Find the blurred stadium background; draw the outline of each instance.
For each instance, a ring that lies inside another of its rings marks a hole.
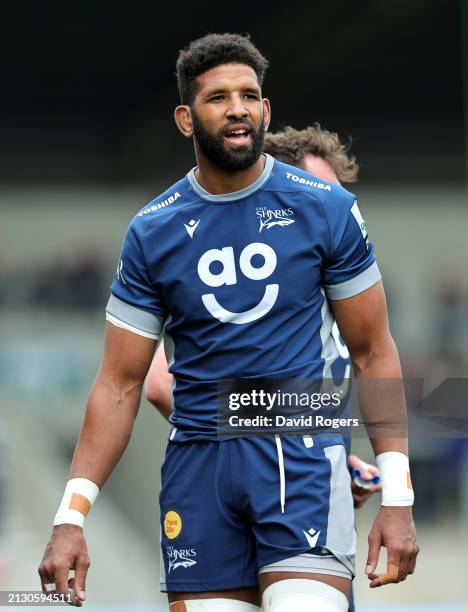
[[[248,32],[271,61],[264,92],[273,102],[273,130],[288,124],[300,128],[317,121],[344,137],[353,136],[353,150],[362,167],[360,183],[355,188],[374,240],[388,294],[393,332],[401,353],[406,375],[424,378],[427,390],[448,377],[465,377],[468,364],[468,217],[466,183],[466,109],[468,6],[454,0],[393,0],[315,3],[296,2],[240,5],[192,4],[179,9],[150,3],[99,3],[83,0],[78,3],[26,3],[3,7],[1,21],[0,186],[0,589],[33,590],[39,587],[37,568],[50,533],[50,524],[61,497],[88,392],[100,359],[104,322],[103,312],[125,227],[135,211],[193,165],[192,149],[173,126],[172,111],[178,101],[173,70],[179,47],[208,31]],[[159,468],[163,457],[167,424],[143,401],[129,449],[97,501],[86,529],[92,563],[88,581],[88,609],[163,610],[165,599],[159,594],[158,511]],[[356,515],[360,539],[355,590],[359,611],[468,610],[468,452],[466,439],[414,441],[412,445],[417,520],[421,552],[416,574],[403,583],[370,592],[364,576],[367,536],[379,500],[374,500]],[[357,439],[354,450],[371,460],[369,445]]]

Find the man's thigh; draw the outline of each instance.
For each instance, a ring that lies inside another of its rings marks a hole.
[[[268,573],[263,573],[258,575],[259,583],[259,592],[261,596],[269,586],[277,582],[287,580],[297,579],[304,580],[315,580],[328,585],[338,590],[348,599],[351,591],[351,579],[340,577],[334,575],[313,573],[297,572],[270,572]]]
[[[302,612],[313,610],[320,612],[349,612],[349,595],[352,581],[341,577],[325,574],[282,572],[275,573],[263,573],[259,577],[262,599],[262,612]]]
[[[303,609],[314,609],[322,602],[325,610],[348,610],[348,599],[354,574],[354,559],[356,544],[356,535],[354,527],[354,513],[349,472],[347,468],[346,453],[340,436],[317,437],[312,439],[299,437],[260,441],[258,451],[248,447],[256,446],[255,441],[242,441],[243,455],[261,455],[264,469],[257,477],[257,487],[249,486],[252,511],[252,526],[256,540],[256,552],[260,590],[262,595],[266,592],[267,598],[263,598],[264,610],[277,610],[272,604],[284,606],[277,609],[288,610],[290,597],[292,606],[309,606]]]
[[[168,592],[168,599],[169,603],[194,600],[204,599],[226,599],[248,603],[254,606],[261,607],[261,598],[259,589],[255,587],[252,588],[242,588],[218,591],[198,592]],[[221,608],[218,612],[222,612]]]
[[[349,579],[354,576],[354,559],[356,547],[356,534],[354,524],[354,512],[350,479],[343,442],[340,435],[334,436],[318,436],[313,439],[300,436],[237,440],[235,461],[236,469],[233,477],[239,497],[247,500],[251,527],[255,538],[257,567],[261,573],[268,571],[317,573],[335,575]]]
[[[252,592],[257,588],[257,568],[255,556],[255,542],[249,526],[236,511],[236,502],[231,486],[228,442],[195,442],[184,444],[170,443],[162,469],[160,501],[161,515],[161,591],[178,594],[215,593],[247,588],[246,601],[257,598]]]
[[[258,605],[257,570],[263,590],[275,582],[301,574],[311,574],[313,579],[325,575],[323,582],[347,595],[354,568],[353,561],[355,541],[351,492],[343,446],[336,440],[316,441],[313,448],[300,437],[291,442],[281,440],[282,467],[278,453],[279,445],[276,439],[238,440],[219,443],[193,443],[185,445],[170,445],[162,471],[161,509],[162,531],[162,591],[170,591],[170,602],[183,599],[228,597]],[[282,477],[284,492],[284,508],[281,503]]]

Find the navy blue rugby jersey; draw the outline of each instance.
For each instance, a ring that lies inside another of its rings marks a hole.
[[[331,367],[339,355],[333,332],[334,319],[328,301],[347,298],[366,290],[380,280],[380,274],[355,197],[340,186],[322,181],[301,170],[266,156],[264,171],[254,183],[240,191],[219,195],[208,194],[197,182],[194,169],[135,215],[127,230],[107,310],[107,318],[111,323],[155,340],[163,337],[170,372],[175,376],[171,440],[213,439],[216,434],[217,380],[248,377],[271,378],[319,378],[331,375]]]

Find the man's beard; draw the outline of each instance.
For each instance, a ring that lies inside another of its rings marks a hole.
[[[242,121],[243,124],[248,124],[250,128],[250,133],[252,141],[249,145],[230,148],[226,147],[224,141],[224,136],[225,130],[220,130],[216,135],[212,135],[204,126],[194,111],[192,109],[192,119],[193,123],[194,137],[198,146],[208,160],[219,168],[223,170],[232,172],[244,170],[252,166],[259,158],[263,148],[265,132],[265,127],[262,122],[257,131],[250,121]],[[238,121],[232,123],[241,123]]]

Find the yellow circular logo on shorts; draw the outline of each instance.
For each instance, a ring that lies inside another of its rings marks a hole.
[[[171,540],[177,538],[180,534],[182,530],[182,519],[180,515],[175,511],[171,510],[166,513],[164,519],[164,532],[167,538]]]

